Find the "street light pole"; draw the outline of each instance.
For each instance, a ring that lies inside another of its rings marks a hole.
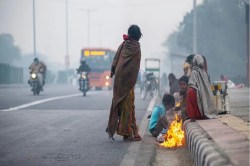
[[[88,34],[87,40],[88,38],[87,42],[89,48],[90,33],[90,11],[92,10],[88,9],[87,8],[88,18],[88,31],[87,36]]]
[[[36,52],[36,30],[35,15],[35,0],[33,0],[33,45],[34,57],[37,57]]]
[[[68,43],[69,45],[68,40],[68,0],[66,0],[66,56],[70,55],[69,54],[69,48]]]
[[[249,46],[250,44],[250,31],[249,33],[250,29],[249,31],[250,27],[249,25],[250,23],[250,11],[249,7],[250,3],[246,3],[245,1],[246,16],[246,24],[247,40],[247,85],[249,88],[250,84],[250,62],[249,64],[250,50]]]
[[[82,11],[86,11],[87,12],[88,20],[88,24],[87,37],[87,45],[89,48],[90,40],[90,13],[96,10],[94,9],[81,9]]]
[[[99,24],[99,44],[100,48],[102,44],[102,39],[101,28],[102,24],[100,22]]]
[[[68,0],[65,0],[65,8],[66,6],[65,12],[66,10],[65,15],[66,19],[65,17],[66,30],[65,28],[66,32],[66,50],[65,63],[66,69],[67,81],[69,84],[69,74],[70,76],[69,71],[70,60],[69,53],[69,49],[68,34]]]
[[[193,52],[194,54],[197,53],[197,21],[196,6],[196,0],[194,0],[193,3]]]
[[[66,44],[65,42],[66,46],[66,50],[65,61],[66,70],[67,68],[67,71],[70,65],[70,61],[69,50],[68,33],[68,0],[65,0],[65,8],[66,6],[65,12],[66,10],[65,15],[65,29],[66,35],[65,33]]]

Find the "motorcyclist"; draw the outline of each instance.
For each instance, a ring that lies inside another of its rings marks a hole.
[[[80,63],[81,63],[78,69],[77,68],[78,73],[85,72],[87,72],[87,75],[90,70],[91,70],[89,66],[86,62],[85,59],[82,59]]]
[[[42,88],[45,83],[45,79],[46,71],[47,68],[44,62],[39,61],[39,59],[38,58],[34,58],[34,60],[32,64],[31,64],[29,68],[30,70],[30,74],[32,73],[41,74],[39,77],[41,78],[38,78],[42,80],[42,84],[40,81],[41,86],[41,90],[43,90],[43,88]],[[28,82],[30,85],[30,80]]]
[[[80,74],[82,72],[86,72],[86,74],[88,86],[89,88],[89,81],[88,74],[91,70],[89,66],[86,62],[85,59],[82,59],[80,63],[81,63],[78,69],[77,68],[77,73]],[[80,84],[80,77],[79,79],[79,86]],[[79,89],[80,91],[80,88]]]

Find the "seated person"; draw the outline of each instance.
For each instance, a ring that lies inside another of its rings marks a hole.
[[[183,121],[183,122],[188,119],[188,115],[186,109],[187,101],[186,103],[187,96],[188,84],[189,78],[186,76],[182,76],[179,80],[179,84],[181,89],[180,92],[180,106],[179,108],[181,113],[181,117]]]
[[[155,137],[157,137],[164,128],[167,129],[169,124],[170,124],[172,117],[168,116],[171,113],[170,108],[173,108],[175,104],[175,100],[173,96],[170,94],[164,94],[162,101],[160,104],[154,107],[152,112],[149,124],[149,130],[151,134]]]
[[[191,74],[189,79],[189,83],[187,93],[187,98],[186,103],[187,101],[187,108],[186,106],[188,117],[192,120],[207,119],[216,118],[217,116],[217,110],[214,102],[213,101],[213,96],[209,82],[207,71],[207,66],[206,62],[205,57],[202,56],[198,54],[196,54],[193,59],[192,69]]]

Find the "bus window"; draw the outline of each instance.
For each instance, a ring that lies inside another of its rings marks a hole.
[[[113,59],[115,55],[115,51],[113,51],[109,49],[100,49],[102,48],[92,49],[88,48],[86,49],[82,49],[81,54],[82,52],[81,58],[83,58],[85,59],[87,64],[90,66],[91,70],[90,74],[89,72],[90,86],[93,87],[97,87],[98,89],[102,87],[108,87],[108,89],[111,89],[112,87],[112,79],[109,78],[111,66]]]

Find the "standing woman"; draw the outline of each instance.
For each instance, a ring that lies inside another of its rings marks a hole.
[[[114,58],[112,63],[111,74],[111,79],[113,75],[115,75],[114,82],[113,97],[110,112],[108,124],[106,131],[112,139],[115,132],[119,135],[123,136],[124,141],[128,140],[131,141],[138,141],[142,139],[139,135],[136,123],[135,115],[134,94],[134,88],[137,78],[140,66],[141,53],[139,39],[141,38],[142,34],[139,27],[136,25],[131,25],[128,30],[128,35],[123,35],[124,41],[119,47]]]

